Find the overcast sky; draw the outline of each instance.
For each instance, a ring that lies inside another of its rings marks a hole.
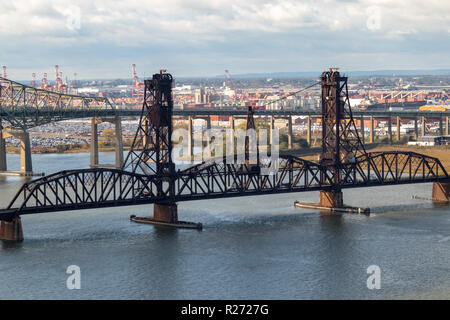
[[[49,72],[49,79],[54,80],[53,67],[56,63],[70,79],[75,71],[79,78],[104,78],[131,77],[131,64],[136,62],[139,76],[148,76],[163,67],[176,76],[213,76],[223,74],[226,68],[232,74],[301,71],[321,71],[331,66],[336,66],[346,70],[411,69],[450,69],[450,0],[345,0],[280,0],[147,0],[106,1],[100,0],[72,1],[56,0],[0,0],[0,65],[8,65],[8,76],[13,79],[29,79],[34,71],[40,79],[43,72]]]

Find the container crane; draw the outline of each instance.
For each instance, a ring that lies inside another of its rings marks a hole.
[[[234,92],[232,96],[231,95],[230,100],[236,100],[237,96],[236,95],[236,91],[232,82],[230,74],[228,70],[225,70],[226,76],[227,76],[227,80],[231,90]]]
[[[47,73],[43,73],[43,77],[41,81],[41,84],[40,89],[49,90],[51,90],[51,86],[48,82],[47,77]]]
[[[132,64],[132,77],[133,81],[132,86],[132,98],[136,101],[134,102],[138,104],[142,103],[144,95],[144,84],[141,80],[140,82],[136,71],[136,64]]]
[[[36,73],[33,72],[32,75],[31,85],[32,87],[36,87]]]

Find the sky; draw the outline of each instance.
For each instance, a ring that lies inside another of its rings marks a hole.
[[[179,77],[223,75],[226,68],[232,74],[315,71],[319,72],[336,66],[346,71],[394,69],[450,69],[450,0],[269,0],[131,0],[123,1],[107,0],[70,1],[62,0],[0,0],[0,65],[8,66],[8,77],[12,79],[30,79],[33,71],[39,80],[46,71],[50,80],[54,79],[53,65],[58,64],[64,76],[72,77],[75,71],[79,79],[106,78],[131,78],[131,63],[136,63],[139,77],[148,76],[164,68]]]

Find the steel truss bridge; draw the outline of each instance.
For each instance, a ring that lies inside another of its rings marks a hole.
[[[21,84],[17,82],[4,78],[0,77],[0,115],[1,119],[7,122],[12,128],[19,129],[25,129],[53,122],[75,118],[86,117],[88,112],[92,116],[96,116],[97,112],[103,112],[111,115],[115,115],[115,107],[111,105],[107,98],[95,97],[86,97],[49,91]]]
[[[39,89],[0,77],[0,116],[12,129],[25,129],[59,121],[80,118],[123,116],[140,116],[141,110],[129,108],[118,107],[110,103],[107,98],[97,97],[88,97],[66,94]],[[386,118],[390,117],[415,118],[421,117],[434,118],[450,117],[450,111],[444,112],[418,111],[354,111],[353,116],[370,116]],[[233,110],[216,108],[212,109],[200,109],[186,110],[174,109],[172,113],[176,116],[246,116],[248,111],[244,108]],[[292,116],[321,116],[321,111],[303,110],[255,110],[254,115],[259,116],[287,117]]]
[[[450,177],[439,159],[412,152],[366,152],[355,125],[347,91],[347,77],[341,76],[337,70],[331,69],[321,74],[320,81],[322,92],[322,150],[318,163],[293,156],[281,156],[277,159],[263,158],[252,164],[248,138],[245,143],[245,163],[238,164],[226,158],[212,159],[182,170],[176,169],[172,157],[172,119],[173,113],[172,88],[172,75],[165,73],[154,74],[152,80],[145,80],[144,101],[136,134],[130,151],[121,169],[98,168],[78,170],[66,170],[25,183],[5,209],[0,210],[0,220],[15,221],[22,215],[44,212],[146,204],[154,204],[170,210],[154,211],[154,222],[178,223],[177,210],[172,210],[176,203],[182,201],[319,190],[330,195],[338,195],[342,189],[430,182],[450,184]],[[247,129],[254,129],[253,112],[250,107],[247,113]],[[262,169],[271,167],[276,160],[276,172],[265,175]],[[342,201],[333,201],[333,205],[342,207]]]

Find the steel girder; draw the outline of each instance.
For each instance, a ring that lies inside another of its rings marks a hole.
[[[111,111],[115,112],[115,107],[111,105],[107,98],[97,97],[86,97],[49,91],[24,85],[11,80],[0,77],[0,115],[3,121],[7,122],[11,128],[25,130],[29,128],[53,122],[70,119],[75,117],[92,116],[92,111]]]

